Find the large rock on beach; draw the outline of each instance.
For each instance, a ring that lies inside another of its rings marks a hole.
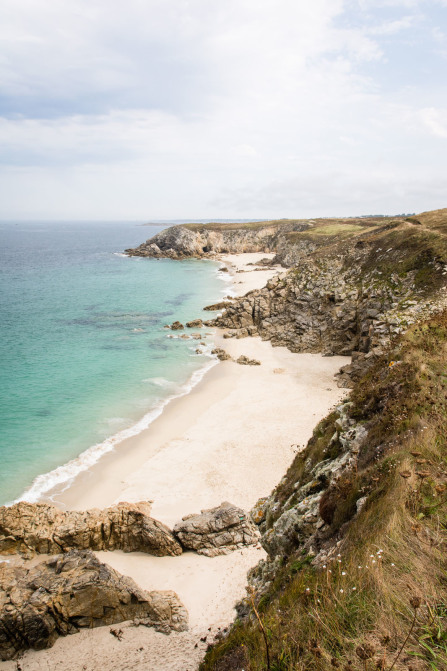
[[[231,360],[232,358],[224,349],[220,348],[216,348],[212,350],[212,354],[217,356],[217,358],[221,361]]]
[[[65,554],[57,555],[31,568],[0,566],[0,660],[9,660],[28,648],[41,649],[51,647],[58,637],[78,632],[80,628],[90,628],[113,624],[134,618],[165,633],[172,631],[185,631],[188,627],[188,617],[186,609],[173,591],[157,592],[147,592],[139,588],[132,580],[99,561],[91,551],[73,550]]]
[[[251,359],[245,355],[241,355],[235,362],[241,365],[249,365],[251,366],[256,365],[261,365],[260,361],[255,359]]]
[[[259,532],[247,514],[242,509],[224,501],[220,506],[208,510],[204,510],[199,514],[186,515],[174,528],[174,533],[185,548],[195,550],[199,554],[211,557],[218,555],[225,554],[245,546],[257,544],[259,540]]]
[[[126,552],[141,551],[155,556],[180,555],[182,550],[180,545],[171,532],[164,524],[150,517],[150,504],[144,502],[133,504],[125,503],[103,510],[93,509],[85,512],[75,511],[62,511],[54,506],[41,503],[35,504],[21,502],[9,507],[0,507],[0,553],[5,554],[18,553],[26,557],[31,557],[36,554],[56,554],[72,549],[111,550],[122,550]]]

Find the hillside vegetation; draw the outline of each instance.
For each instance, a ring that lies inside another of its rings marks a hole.
[[[445,293],[447,258],[447,209],[408,218],[377,223],[352,224],[341,232],[331,220],[288,235],[298,251],[304,240],[316,243],[299,264],[267,288],[238,300],[216,321],[240,336],[241,328],[306,352],[306,332],[322,333],[332,328],[328,341],[350,346],[354,361],[368,362],[350,377],[351,396],[318,425],[306,448],[298,454],[276,489],[253,508],[252,517],[259,526],[268,558],[250,572],[247,598],[238,607],[239,616],[228,635],[211,646],[200,671],[320,671],[336,668],[350,670],[447,670],[447,302]],[[309,316],[301,333],[296,328],[297,315]],[[251,325],[235,323],[243,315],[251,315]],[[332,311],[332,316],[322,324],[318,317]],[[367,329],[370,341],[362,340]]]
[[[264,530],[264,543],[273,561],[267,581],[261,572],[253,573],[254,601],[246,606],[250,615],[237,622],[228,637],[209,652],[201,670],[227,671],[231,669],[260,670],[361,669],[390,669],[403,645],[403,649],[393,669],[447,669],[447,311],[411,327],[354,387],[349,403],[326,418],[316,429],[306,449],[298,455],[272,497]],[[279,550],[267,537],[282,514],[300,504],[305,507],[314,494],[324,491],[318,502],[318,522],[306,530],[296,525],[297,530]],[[360,440],[345,440],[347,432],[352,436],[360,426]],[[315,467],[332,464],[328,473],[316,473]]]

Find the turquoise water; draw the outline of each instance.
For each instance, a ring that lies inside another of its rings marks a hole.
[[[176,319],[183,321],[200,316],[206,319],[202,307],[226,294],[226,287],[217,274],[218,263],[194,260],[182,261],[129,258],[119,254],[124,248],[137,245],[166,226],[143,227],[129,223],[96,223],[0,224],[1,245],[0,270],[1,293],[0,300],[0,503],[11,501],[28,489],[27,499],[34,500],[51,484],[68,479],[114,444],[115,439],[107,440],[123,431],[137,432],[158,413],[168,398],[185,391],[198,379],[198,371],[210,366],[211,356],[194,354],[198,341],[167,338],[169,332],[162,326]],[[100,445],[66,468],[49,477],[34,479],[72,460],[89,448]]]

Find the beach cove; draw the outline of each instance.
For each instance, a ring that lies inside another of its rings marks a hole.
[[[242,366],[232,361],[221,362],[209,371],[189,394],[171,401],[160,416],[146,430],[124,441],[89,470],[81,473],[65,491],[54,490],[48,493],[49,500],[66,509],[103,508],[121,501],[152,500],[152,516],[171,527],[184,516],[228,501],[248,511],[260,497],[268,495],[284,474],[298,449],[306,444],[315,426],[346,394],[336,386],[334,375],[346,361],[345,357],[323,357],[318,354],[294,354],[282,347],[274,347],[258,338],[226,339],[216,332],[216,346],[223,347],[234,358],[244,355],[261,361],[260,366]],[[179,557],[153,557],[142,553],[98,552],[96,556],[146,589],[174,589],[189,611],[190,631],[165,636],[150,629],[120,625],[124,633],[120,641],[110,635],[108,627],[82,631],[78,634],[58,639],[50,650],[26,652],[21,662],[22,669],[144,669],[184,671],[196,669],[209,642],[235,618],[234,604],[245,595],[246,572],[266,555],[260,545],[210,559],[187,551]],[[241,254],[221,257],[221,261],[230,270],[236,296],[261,287],[281,268],[257,269],[253,265],[266,254]],[[16,669],[15,662],[3,662],[0,668]]]

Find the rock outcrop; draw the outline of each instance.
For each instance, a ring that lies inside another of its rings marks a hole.
[[[357,265],[346,268],[342,260],[332,259],[318,264],[310,258],[294,271],[272,278],[264,289],[250,292],[238,301],[228,305],[225,312],[214,321],[217,326],[231,329],[236,337],[253,336],[253,329],[264,339],[268,339],[275,345],[284,345],[292,351],[321,352],[326,355],[350,355],[355,350],[366,353],[381,343],[399,324],[391,311],[411,296],[410,282],[403,282],[398,276],[389,287],[373,281],[374,277],[360,279]]]
[[[305,230],[309,226],[305,221],[297,220],[279,220],[281,221],[253,222],[242,224],[192,224],[173,226],[156,235],[138,247],[125,250],[128,255],[158,258],[166,257],[177,260],[190,257],[203,258],[213,258],[217,253],[263,252],[267,253],[275,251],[278,246],[278,241],[285,232]]]
[[[189,328],[200,328],[203,326],[203,322],[202,319],[196,319],[186,323],[186,326]]]
[[[413,240],[405,225],[398,222],[378,230],[367,238],[338,242],[329,247],[321,247],[307,258],[303,258],[297,267],[271,279],[263,289],[252,291],[227,306],[224,312],[214,320],[214,326],[230,329],[224,336],[239,338],[256,335],[276,346],[285,346],[292,352],[320,352],[324,355],[352,355],[352,362],[339,374],[339,386],[350,386],[361,377],[376,357],[381,355],[392,337],[399,335],[413,322],[434,312],[443,301],[441,293],[436,294],[434,288],[442,290],[446,283],[445,261],[435,247],[432,234],[428,232]],[[430,300],[426,301],[426,291],[430,289]]]
[[[259,360],[250,358],[245,355],[240,355],[236,361],[238,364],[242,365],[257,366],[262,364]]]
[[[26,557],[31,557],[36,554],[55,554],[73,549],[110,550],[120,549],[126,552],[141,551],[155,556],[180,555],[182,550],[180,545],[171,532],[165,525],[149,516],[150,504],[146,503],[130,504],[125,502],[104,510],[76,511],[62,511],[51,505],[21,502],[12,506],[0,508],[0,553],[7,554],[18,553]]]
[[[284,559],[299,550],[304,554],[312,555],[314,563],[326,561],[328,552],[333,554],[337,546],[334,540],[338,531],[333,526],[334,518],[338,516],[336,527],[343,526],[343,520],[336,508],[342,509],[347,521],[352,519],[361,508],[363,501],[362,492],[358,492],[356,497],[352,498],[352,484],[359,466],[359,455],[367,443],[368,433],[364,425],[351,418],[352,402],[346,402],[336,408],[331,417],[325,420],[308,444],[305,454],[296,456],[294,463],[270,496],[260,499],[250,513],[252,519],[258,526],[261,533],[261,544],[269,556],[249,572],[249,582],[260,595],[267,592]],[[312,446],[320,439],[321,431],[334,431],[327,441],[327,447],[322,455],[313,455]],[[241,616],[248,613],[246,600],[237,607]],[[306,454],[312,455],[303,460]]]
[[[259,543],[259,534],[256,527],[244,511],[228,502],[224,502],[218,507],[203,511],[199,514],[186,515],[181,522],[175,525],[174,533],[185,548],[197,551],[197,553],[211,557],[228,553],[242,547]]]
[[[230,354],[223,349],[221,348],[214,348],[211,352],[211,354],[215,355],[221,361],[232,360],[232,358]]]
[[[72,550],[66,554],[58,555],[31,568],[0,566],[0,660],[9,660],[28,648],[41,649],[51,647],[58,637],[78,632],[80,628],[89,628],[113,624],[135,618],[142,619],[145,624],[165,633],[187,630],[188,618],[186,610],[175,593],[171,591],[159,592],[147,592],[139,588],[134,582],[98,560],[91,551]]]

